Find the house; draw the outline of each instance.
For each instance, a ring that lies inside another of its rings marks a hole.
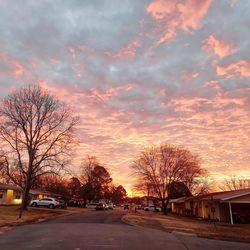
[[[250,209],[250,189],[243,189],[239,190],[221,192],[211,193],[207,195],[199,196],[195,197],[192,201],[193,202],[192,209],[192,214],[199,217],[206,219],[211,219],[219,221],[227,221],[233,224],[233,213],[238,210],[245,209]]]
[[[23,193],[21,188],[17,186],[13,185],[5,184],[0,183],[0,205],[18,205],[22,203],[22,199]],[[30,200],[35,199],[40,199],[46,197],[51,197],[58,198],[61,196],[60,195],[45,191],[31,189],[29,193],[29,198]]]
[[[16,205],[21,204],[22,200],[22,190],[20,187],[12,185],[6,184],[0,184],[0,205]]]
[[[193,197],[182,197],[180,198],[172,199],[170,200],[170,204],[171,212],[174,213],[181,215],[191,215],[191,211],[192,211],[190,200],[191,201]]]
[[[183,197],[178,199],[170,200],[171,207],[173,212],[182,215],[190,209],[190,214],[196,217],[199,217],[204,219],[229,222],[232,224],[234,223],[233,213],[239,210],[250,210],[250,189],[242,189],[240,190],[228,191],[222,192],[218,192],[192,197]]]

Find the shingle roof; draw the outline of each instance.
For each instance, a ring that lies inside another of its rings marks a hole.
[[[194,198],[191,196],[192,197],[188,197],[184,196],[186,197],[182,197],[175,199],[170,199],[169,203],[170,202],[175,203],[179,203],[186,202],[184,201]]]
[[[14,185],[12,185],[0,183],[0,190],[5,190],[10,189],[14,190],[21,191],[23,190],[19,187]]]
[[[43,194],[41,195],[52,196],[57,196],[57,197],[61,196],[61,195],[54,193],[46,191],[36,190],[31,189],[29,193],[34,195]],[[0,190],[7,190],[9,189],[18,191],[22,191],[22,188],[19,187],[14,185],[0,183]]]
[[[221,201],[225,201],[225,202],[231,199],[239,197],[250,194],[250,188],[248,189],[244,189],[229,191],[218,192],[214,192],[209,194],[196,196],[194,197],[183,197],[176,199],[171,199],[170,202],[178,203],[182,203],[188,200],[212,200],[210,199]]]
[[[196,196],[195,199],[200,199],[207,200],[212,198],[212,199],[216,200],[220,200],[225,201],[233,198],[240,197],[245,195],[250,194],[250,188],[248,189],[243,189],[230,191],[218,192],[211,193],[206,195]]]

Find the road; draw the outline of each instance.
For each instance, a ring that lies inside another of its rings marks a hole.
[[[0,250],[29,249],[73,250],[111,249],[145,250],[150,249],[155,250],[166,249],[173,250],[200,249],[204,250],[209,249],[246,249],[250,250],[250,244],[238,243],[205,239],[176,233],[170,233],[159,231],[159,230],[128,225],[122,222],[121,218],[126,212],[117,209],[113,211],[91,211],[60,218],[37,224],[33,224],[17,227],[10,231],[0,236]]]

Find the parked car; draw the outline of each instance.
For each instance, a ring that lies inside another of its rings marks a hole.
[[[142,205],[138,205],[137,204],[136,209],[141,210],[143,210],[143,206]]]
[[[129,210],[129,204],[125,204],[124,206],[124,210]]]
[[[60,204],[60,208],[66,208],[67,206],[67,204],[65,200],[61,199],[59,200],[58,200]]]
[[[91,208],[95,209],[96,207],[99,203],[90,203],[86,205],[86,208]]]
[[[246,222],[250,222],[250,210],[248,209],[240,209],[233,212],[233,218],[235,222],[246,223]]]
[[[108,210],[108,206],[107,205],[103,203],[99,203],[99,205],[98,203],[95,209],[98,210]]]
[[[54,198],[47,197],[49,198],[35,199],[30,202],[30,204],[33,208],[34,207],[44,206],[52,209],[58,207],[60,207],[60,202]]]
[[[144,206],[144,211],[148,211],[161,212],[162,211],[160,207],[150,206],[146,206],[145,208]]]
[[[108,205],[108,209],[109,209],[113,210],[114,208],[114,204],[113,203],[109,203]]]

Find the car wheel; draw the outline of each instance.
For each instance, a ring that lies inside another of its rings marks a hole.
[[[50,209],[54,209],[56,207],[52,204],[50,204],[49,207]]]
[[[33,207],[37,207],[38,206],[36,202],[34,202],[30,205]]]

